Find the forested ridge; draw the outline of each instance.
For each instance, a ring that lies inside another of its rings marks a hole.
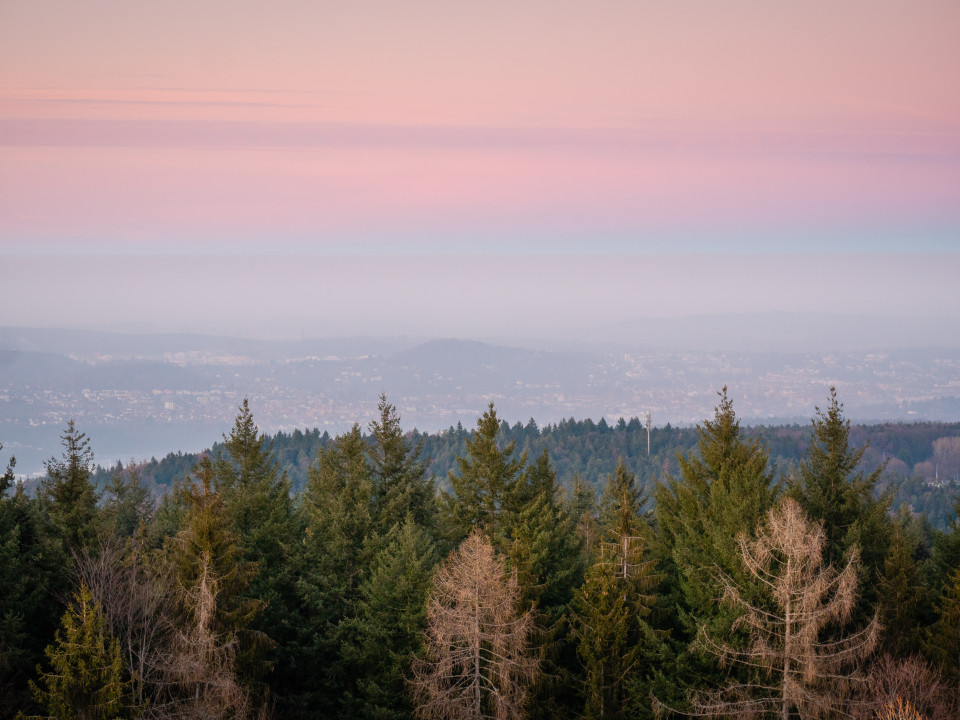
[[[264,437],[245,400],[230,432],[208,452],[96,471],[89,440],[71,421],[64,432],[62,455],[47,462],[47,475],[32,495],[16,479],[12,460],[0,484],[0,717],[115,718],[651,718],[655,716],[934,719],[960,717],[960,502],[948,503],[959,425],[850,426],[833,391],[807,427],[743,428],[724,388],[713,416],[695,428],[652,428],[650,442],[640,421],[505,424],[492,404],[470,431],[460,427],[436,434],[405,433],[395,408],[382,397],[377,418],[334,438],[312,431]],[[940,511],[936,529],[922,510]]]
[[[635,417],[614,422],[569,419],[539,427],[535,420],[511,425],[502,419],[498,433],[499,442],[516,444],[517,451],[534,458],[546,450],[561,487],[571,489],[575,477],[599,489],[621,460],[637,477],[638,484],[649,490],[657,476],[677,469],[677,455],[691,452],[697,444],[697,428],[667,426],[651,426],[649,452],[646,423]],[[851,424],[848,436],[852,448],[866,448],[862,462],[864,467],[884,466],[878,482],[879,489],[894,487],[893,507],[906,503],[914,512],[923,514],[934,528],[943,529],[950,523],[952,500],[960,491],[960,439],[960,423],[921,422],[913,423]],[[308,470],[321,450],[329,447],[335,439],[316,428],[277,433],[267,438],[279,470],[286,473],[294,491],[299,493],[306,485]],[[771,464],[781,476],[795,473],[811,442],[810,425],[756,425],[742,428],[745,437],[763,442]],[[438,433],[407,432],[407,441],[418,447],[427,472],[442,485],[476,431],[458,424]],[[202,457],[224,451],[221,442],[202,453],[171,452],[162,458],[135,463],[142,482],[159,496],[168,491],[176,479],[185,476]],[[112,468],[95,467],[92,480],[101,491],[121,466]],[[938,441],[956,446],[937,457],[935,445]]]

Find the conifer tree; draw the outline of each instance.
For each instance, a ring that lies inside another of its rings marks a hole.
[[[734,620],[729,613],[718,609],[716,602],[721,590],[718,572],[736,578],[741,571],[736,536],[745,528],[756,528],[776,497],[766,451],[759,442],[745,439],[732,405],[723,387],[714,418],[699,426],[697,452],[689,457],[678,456],[681,477],[676,479],[668,475],[656,483],[654,513],[660,555],[667,564],[664,569],[675,583],[672,594],[679,611],[679,626],[688,639],[692,639],[704,622],[721,632]]]
[[[830,563],[839,564],[851,547],[856,546],[860,549],[862,580],[865,590],[860,614],[864,618],[872,613],[867,608],[878,600],[873,589],[877,585],[889,544],[890,525],[887,519],[891,498],[889,494],[879,499],[874,498],[875,487],[883,468],[879,467],[866,476],[858,469],[867,447],[851,448],[849,438],[850,422],[842,416],[843,405],[838,401],[835,388],[831,386],[829,404],[825,413],[818,408],[812,423],[813,437],[807,456],[801,463],[798,482],[789,490],[812,519],[822,522],[826,539],[826,560]]]
[[[572,621],[573,631],[578,640],[578,654],[582,662],[584,681],[585,716],[589,718],[624,718],[638,711],[639,689],[647,687],[653,671],[652,659],[662,655],[662,642],[649,623],[649,617],[656,600],[653,593],[660,579],[655,570],[655,562],[647,556],[646,549],[649,531],[640,516],[643,499],[635,478],[620,460],[614,473],[609,476],[601,503],[600,523],[601,537],[595,562],[587,571],[584,583],[575,595]]]
[[[132,537],[141,522],[151,516],[155,506],[148,487],[141,481],[138,468],[131,462],[127,468],[117,467],[111,474],[111,478],[105,489],[106,500],[103,507],[104,523],[117,537]]]
[[[285,563],[285,552],[291,543],[296,542],[300,530],[294,510],[290,484],[286,474],[279,470],[271,446],[255,424],[247,399],[243,400],[230,435],[224,436],[223,450],[213,462],[215,489],[222,496],[232,530],[239,542],[244,559],[261,565],[261,573],[276,568]]]
[[[118,642],[108,632],[101,612],[85,584],[81,586],[72,606],[63,617],[61,630],[57,632],[56,643],[47,648],[46,653],[52,671],[41,673],[40,686],[31,682],[31,687],[38,702],[47,709],[49,716],[62,720],[108,720],[135,717],[137,709],[131,706],[133,682],[127,675]]]
[[[601,535],[605,542],[619,542],[621,538],[639,536],[649,539],[651,530],[641,517],[642,509],[646,501],[642,491],[638,486],[635,475],[627,470],[624,462],[620,458],[613,474],[608,476],[600,504],[599,520]]]
[[[583,539],[584,551],[591,559],[599,540],[599,529],[597,523],[597,500],[595,488],[584,481],[580,472],[573,475],[572,488],[567,504],[569,513],[575,520],[578,534]]]
[[[909,511],[903,507],[897,519],[893,524],[890,542],[880,579],[880,612],[881,624],[884,630],[882,642],[887,652],[899,657],[906,657],[918,653],[922,646],[922,618],[928,605],[927,592],[921,577],[921,565],[917,558],[919,541],[911,534],[909,524]]]
[[[39,496],[47,508],[51,522],[66,551],[79,551],[93,546],[97,535],[97,503],[99,498],[91,481],[93,455],[87,436],[76,429],[75,423],[71,418],[62,437],[63,450],[61,459],[52,458],[46,463],[47,477],[42,481]]]
[[[936,605],[937,620],[929,630],[926,640],[926,654],[940,671],[956,683],[960,683],[960,566],[947,577],[946,583]]]
[[[373,535],[373,490],[367,458],[366,443],[357,424],[350,431],[337,437],[330,447],[322,449],[315,464],[310,468],[303,502],[307,525],[300,563],[302,567],[297,587],[303,614],[296,661],[301,667],[322,667],[324,672],[303,678],[295,700],[299,707],[329,706],[332,717],[338,711],[340,700],[347,694],[356,695],[356,679],[342,656],[345,645],[352,641],[344,622],[352,616],[358,588],[371,564],[376,546],[367,540]]]
[[[21,483],[16,483],[13,493],[8,492],[14,484],[15,459],[11,458],[4,473],[0,478],[0,718],[12,718],[19,710],[28,708],[31,696],[27,682],[44,656],[45,645],[53,635],[59,623],[62,608],[53,594],[64,589],[63,555],[51,547],[50,539],[44,531],[45,524],[38,502],[28,497]]]
[[[415,655],[421,648],[427,620],[426,602],[437,557],[432,541],[427,533],[411,514],[401,525],[395,525],[387,535],[384,547],[372,560],[370,572],[359,585],[353,617],[344,622],[346,634],[352,639],[344,648],[345,662],[356,669],[356,694],[343,697],[341,716],[364,718],[397,719],[408,718],[413,710],[406,688],[406,675]]]
[[[434,483],[432,478],[427,477],[425,464],[420,458],[422,442],[412,446],[404,436],[395,406],[388,403],[385,395],[381,394],[378,406],[379,418],[370,423],[370,435],[371,443],[367,446],[373,497],[375,526],[378,533],[384,535],[394,526],[405,522],[410,515],[417,524],[430,529],[434,528],[436,508]]]
[[[270,685],[283,696],[297,679],[290,666],[287,647],[296,641],[298,623],[295,556],[299,549],[303,525],[291,495],[291,485],[285,472],[279,469],[271,444],[255,423],[248,400],[244,398],[230,433],[224,436],[223,448],[212,463],[216,490],[222,497],[229,530],[236,540],[240,558],[253,569],[247,593],[263,604],[263,611],[252,621],[251,629],[269,636],[275,647],[269,658],[269,666],[280,664],[270,678]]]
[[[537,606],[539,613],[547,615],[546,624],[550,625],[558,620],[572,598],[573,589],[579,585],[584,571],[582,541],[576,531],[575,521],[561,501],[560,489],[548,455],[545,450],[526,470],[522,481],[527,496],[516,508],[508,553],[510,567],[517,575],[523,607]]]
[[[521,485],[523,468],[526,464],[526,455],[514,458],[515,442],[508,443],[501,449],[498,445],[497,438],[501,423],[492,403],[479,419],[473,439],[466,439],[467,457],[457,457],[459,473],[449,473],[451,492],[443,492],[441,499],[441,512],[446,539],[456,545],[475,528],[482,528],[497,549],[506,549],[514,521],[520,494],[525,490]]]
[[[272,648],[271,638],[253,628],[253,623],[264,608],[264,602],[246,595],[257,568],[243,559],[235,536],[230,532],[225,503],[213,487],[214,469],[208,458],[195,468],[195,479],[181,488],[187,512],[182,530],[167,542],[174,575],[180,589],[180,609],[185,627],[192,628],[193,635],[187,635],[181,647],[188,654],[193,647],[202,653],[199,658],[185,658],[184,666],[200,665],[202,673],[189,675],[190,682],[199,687],[213,687],[224,675],[234,677],[243,690],[252,691],[254,698],[261,698],[263,691],[262,682],[269,670],[267,654]]]

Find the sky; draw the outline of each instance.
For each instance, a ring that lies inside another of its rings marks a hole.
[[[957,0],[810,0],[799,4],[746,0],[451,2],[436,0],[307,0],[134,3],[120,0],[0,0],[0,324],[185,329],[249,334],[414,332],[438,334],[572,332],[600,313],[617,322],[631,317],[773,310],[960,316],[960,23]]]

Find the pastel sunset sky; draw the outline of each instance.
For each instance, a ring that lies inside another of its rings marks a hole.
[[[298,307],[300,326],[314,313],[356,308],[344,330],[385,331],[367,321],[390,298],[400,331],[450,332],[471,316],[454,310],[487,289],[508,299],[530,296],[532,317],[564,324],[550,309],[591,299],[596,313],[607,291],[625,308],[658,291],[665,304],[634,313],[655,315],[771,309],[960,315],[960,3],[955,0],[858,0],[582,1],[300,0],[250,1],[0,0],[0,324],[102,324],[142,322],[165,328],[245,330],[243,324],[224,325],[232,312],[256,308],[266,317]],[[222,298],[239,285],[254,287],[251,299]],[[181,283],[201,266],[206,272],[191,289]],[[176,289],[179,300],[161,302],[159,288]],[[402,324],[416,310],[423,325]]]

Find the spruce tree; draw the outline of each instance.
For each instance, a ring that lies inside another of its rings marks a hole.
[[[370,442],[367,447],[374,505],[373,510],[375,529],[382,536],[395,526],[405,522],[409,515],[415,523],[432,530],[435,524],[436,504],[433,478],[427,476],[425,463],[420,459],[422,441],[412,446],[403,434],[396,408],[387,402],[386,396],[381,394],[378,406],[379,418],[370,423]]]
[[[98,496],[91,481],[93,456],[87,436],[78,430],[71,418],[62,437],[63,450],[61,459],[51,458],[46,464],[47,476],[41,483],[39,496],[47,509],[54,530],[68,553],[93,547],[97,536]]]
[[[247,593],[263,604],[263,611],[252,621],[251,629],[269,636],[276,649],[266,659],[271,667],[277,665],[269,683],[281,696],[289,693],[298,679],[290,666],[287,648],[296,641],[298,621],[295,557],[302,536],[303,524],[291,496],[291,485],[285,472],[280,470],[271,444],[255,423],[248,401],[244,398],[229,435],[225,435],[221,450],[213,461],[215,488],[222,497],[229,531],[236,540],[241,560],[254,568]]]
[[[643,499],[634,475],[628,472],[621,460],[607,482],[601,502],[600,521],[600,537],[594,562],[588,570],[582,587],[576,592],[571,620],[583,669],[585,716],[589,718],[623,718],[641,711],[654,671],[653,658],[663,655],[662,642],[648,621],[656,599],[654,592],[660,580],[647,550],[650,531],[641,518]]]
[[[344,621],[342,631],[352,641],[344,646],[344,660],[356,673],[355,693],[341,698],[341,716],[390,720],[410,717],[413,710],[407,690],[407,673],[416,653],[422,648],[422,640],[427,621],[426,602],[432,576],[438,557],[430,536],[411,514],[402,524],[394,526],[385,538],[385,545],[372,560],[369,574],[363,580],[358,589],[352,617]]]
[[[575,593],[571,622],[582,667],[584,716],[588,718],[625,718],[635,715],[645,702],[656,659],[663,658],[662,642],[648,621],[655,599],[652,593],[659,579],[654,570],[654,562],[645,559],[642,539],[625,545],[626,555],[621,554],[625,546],[610,544],[595,564],[587,570],[584,583]]]
[[[667,579],[663,589],[663,607],[665,616],[672,619],[678,666],[672,671],[677,682],[696,684],[706,683],[711,674],[718,674],[715,662],[701,653],[693,642],[703,627],[716,637],[726,637],[737,617],[737,610],[719,606],[718,601],[723,593],[722,576],[741,580],[743,574],[736,537],[739,533],[755,529],[777,496],[766,450],[758,441],[745,438],[724,387],[714,417],[698,427],[698,442],[696,452],[688,456],[679,455],[680,478],[666,476],[655,483],[654,506],[656,554]]]
[[[255,629],[255,621],[265,607],[263,601],[248,595],[250,584],[256,573],[256,566],[243,559],[236,537],[229,529],[229,519],[223,497],[213,488],[214,469],[209,459],[204,459],[195,469],[195,479],[179,488],[186,511],[181,531],[167,542],[168,554],[180,592],[180,611],[183,624],[196,632],[198,640],[184,643],[184,650],[208,648],[196,662],[207,663],[209,674],[199,676],[200,685],[214,685],[224,673],[235,679],[240,688],[252,694],[255,701],[262,700],[263,682],[270,667],[267,657],[274,644],[263,632]]]
[[[880,579],[880,618],[883,631],[882,642],[885,650],[896,657],[905,657],[916,654],[921,650],[923,637],[922,620],[929,605],[928,592],[922,580],[919,553],[919,540],[911,532],[909,512],[904,506],[893,524],[889,545]]]
[[[44,648],[58,626],[62,609],[54,593],[66,592],[63,555],[57,552],[45,530],[45,523],[39,502],[28,497],[21,483],[16,483],[13,493],[15,459],[11,458],[5,472],[0,478],[0,593],[0,718],[13,718],[17,711],[29,707],[31,695],[27,682],[44,656]]]
[[[874,497],[876,484],[884,468],[878,467],[866,476],[858,469],[867,447],[852,449],[849,438],[850,420],[843,418],[843,405],[838,401],[835,388],[831,386],[829,404],[825,413],[818,408],[812,423],[812,439],[806,458],[801,462],[799,478],[790,491],[811,518],[822,523],[826,539],[825,561],[832,564],[840,564],[849,550],[855,546],[860,547],[861,567],[861,580],[864,590],[860,611],[861,619],[869,616],[878,599],[875,589],[882,571],[889,544],[890,526],[887,516],[892,496],[888,494],[878,499]]]
[[[138,709],[131,706],[133,694],[133,681],[127,676],[118,641],[109,634],[103,617],[88,588],[82,584],[72,606],[63,617],[61,629],[57,634],[55,644],[47,647],[46,654],[52,670],[41,673],[39,685],[30,682],[36,699],[45,708],[50,716],[59,720],[110,720],[136,717]]]
[[[956,683],[960,683],[960,566],[950,574],[936,605],[937,619],[928,632],[925,644],[925,653],[942,673]]]
[[[571,600],[573,589],[580,584],[584,572],[582,542],[576,531],[576,521],[561,501],[559,485],[545,450],[526,470],[522,480],[527,496],[515,511],[508,553],[509,566],[517,575],[524,607],[537,606],[539,612],[547,615],[550,624],[558,620]]]
[[[345,623],[353,614],[359,587],[369,569],[378,544],[368,539],[375,536],[373,521],[373,485],[367,460],[366,442],[357,424],[350,431],[337,437],[330,447],[321,450],[316,462],[309,470],[303,501],[306,524],[297,589],[303,615],[295,661],[300,668],[323,668],[322,673],[309,673],[302,677],[295,698],[291,698],[291,712],[321,707],[333,718],[340,712],[342,698],[356,695],[356,675],[342,655],[346,645],[354,641]]]
[[[520,499],[526,490],[522,486],[522,472],[526,463],[526,455],[514,458],[515,442],[509,442],[501,449],[497,440],[501,423],[491,402],[489,407],[478,420],[474,438],[465,440],[467,456],[457,458],[458,473],[449,472],[450,492],[443,492],[441,499],[441,519],[446,539],[450,544],[458,544],[475,528],[482,529],[497,549],[502,551],[506,549]]]
[[[141,480],[138,468],[132,463],[125,469],[118,464],[105,488],[105,500],[103,510],[104,524],[116,537],[127,538],[132,537],[140,524],[152,515],[155,505],[149,489]]]

